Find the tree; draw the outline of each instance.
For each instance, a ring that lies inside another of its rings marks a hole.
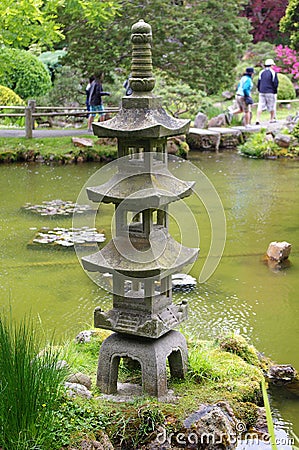
[[[286,10],[285,15],[280,22],[280,29],[282,32],[286,32],[290,33],[290,37],[292,49],[299,50],[299,0],[290,0]]]
[[[151,24],[154,38],[153,47],[153,59],[154,67],[166,71],[168,75],[187,83],[194,89],[202,89],[209,93],[216,92],[229,81],[232,71],[243,51],[245,46],[250,40],[248,19],[239,16],[242,1],[226,0],[190,0],[186,3],[157,0],[148,1],[134,0],[125,0],[122,4],[120,15],[116,15],[113,21],[99,31],[92,25],[69,28],[67,35],[68,52],[67,59],[68,63],[80,67],[86,74],[100,68],[106,72],[121,68],[127,76],[130,70],[130,59],[131,49],[130,42],[131,26],[141,18],[145,20]]]
[[[64,39],[64,25],[60,22],[59,13],[67,14],[73,27],[77,20],[96,27],[101,26],[115,14],[117,10],[117,0],[104,1],[90,0],[1,0],[0,7],[0,44],[16,48],[22,48],[27,49],[33,44],[37,44],[41,46],[45,49],[51,48],[60,41]]]
[[[251,22],[253,39],[254,43],[261,41],[265,41],[274,42],[277,37],[279,29],[279,23],[285,12],[289,0],[249,0],[247,5],[246,5],[242,14],[246,16]]]
[[[31,43],[39,43],[47,47],[61,40],[63,36],[56,21],[55,8],[55,0],[46,2],[39,0],[2,0],[0,4],[0,44],[16,48],[28,48]]]

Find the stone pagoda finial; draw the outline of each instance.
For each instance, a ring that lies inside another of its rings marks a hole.
[[[141,19],[132,26],[132,30],[131,41],[133,45],[131,71],[132,74],[130,78],[130,86],[134,92],[142,93],[143,92],[149,92],[153,90],[155,83],[155,79],[152,72],[152,56],[151,47],[152,35],[151,26]]]

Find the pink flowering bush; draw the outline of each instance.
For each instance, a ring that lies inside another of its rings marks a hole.
[[[276,56],[276,60],[277,64],[274,68],[274,71],[292,75],[292,78],[295,80],[299,79],[299,54],[294,50],[293,50],[287,46],[279,45],[275,48]]]

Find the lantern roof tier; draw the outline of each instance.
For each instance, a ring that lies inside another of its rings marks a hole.
[[[147,208],[157,208],[179,200],[192,194],[192,190],[194,182],[181,180],[175,177],[166,169],[155,173],[143,173],[131,174],[119,172],[117,173],[105,183],[99,186],[87,188],[87,194],[89,199],[96,203],[113,203],[118,204],[124,200],[129,210],[136,210],[132,206]]]
[[[150,93],[145,96],[141,96],[139,92],[139,95],[135,94],[129,97],[123,97],[121,107],[117,115],[109,120],[103,122],[93,123],[93,130],[94,134],[100,137],[109,137],[121,139],[130,138],[154,138],[169,137],[185,134],[189,131],[190,119],[181,119],[175,118],[167,114],[167,113],[161,105],[160,97],[157,97]]]
[[[148,238],[144,238],[134,235],[116,236],[100,251],[82,258],[82,263],[85,270],[92,272],[108,272],[114,274],[118,273],[129,277],[142,278],[154,277],[163,274],[163,277],[177,272],[186,265],[193,263],[196,259],[199,252],[199,248],[189,248],[182,245],[173,239],[165,228],[158,226],[153,230]]]

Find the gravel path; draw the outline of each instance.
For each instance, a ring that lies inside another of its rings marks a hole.
[[[33,131],[33,138],[59,137],[66,136],[72,136],[87,135],[87,134],[94,135],[86,129],[59,129],[61,130],[53,129],[38,129]],[[17,137],[15,138],[25,137],[25,130],[7,129],[0,129],[0,137]]]
[[[66,136],[73,136],[88,135],[92,136],[94,134],[85,129],[67,129],[69,128],[61,129],[52,129],[48,128],[46,129],[41,129],[33,130],[33,138],[59,137]],[[261,123],[259,127],[252,125],[253,131],[259,131],[260,128],[265,128],[270,131],[278,131],[285,127],[285,120],[279,120],[278,122],[272,123],[266,121]],[[15,138],[25,137],[25,130],[7,129],[0,129],[0,137],[17,137]],[[244,128],[242,127],[233,127],[236,128]]]

